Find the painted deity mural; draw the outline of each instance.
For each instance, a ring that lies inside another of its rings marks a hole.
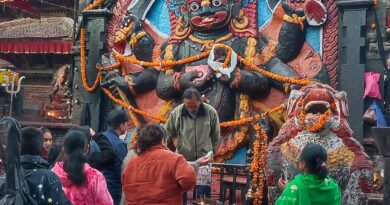
[[[85,46],[83,40],[85,33],[81,32],[81,67],[84,87],[92,93],[98,84],[112,100],[128,109],[134,127],[150,121],[164,123],[172,109],[182,102],[181,95],[186,88],[194,87],[201,92],[203,101],[213,106],[218,112],[221,124],[221,139],[215,151],[215,162],[234,162],[246,157],[245,150],[253,148],[252,165],[256,162],[260,166],[251,166],[253,177],[250,191],[257,197],[252,201],[256,204],[263,199],[258,197],[264,188],[263,182],[266,176],[272,202],[278,192],[275,184],[281,175],[291,177],[297,173],[296,161],[302,147],[307,143],[314,142],[320,143],[326,148],[331,160],[341,152],[346,155],[340,162],[332,162],[338,169],[331,172],[340,182],[347,201],[350,199],[355,202],[363,200],[370,187],[371,162],[358,142],[354,140],[345,117],[348,111],[345,93],[334,90],[337,85],[338,27],[338,14],[336,1],[331,0],[172,0],[120,0],[108,4],[113,13],[108,23],[107,40],[107,52],[101,56],[96,66],[99,71],[97,79],[92,87],[88,87],[83,63]],[[256,122],[263,114],[268,113],[271,119],[271,124],[267,139],[261,137],[265,133]],[[308,112],[305,119],[298,116],[302,110]],[[267,141],[271,141],[266,157]]]
[[[119,65],[126,68],[126,72],[110,71],[105,73],[101,84],[119,98],[117,86],[126,93],[126,98],[140,109],[165,117],[181,100],[181,94],[186,88],[195,87],[204,95],[204,100],[209,103],[218,111],[221,122],[234,121],[250,117],[259,111],[265,112],[281,104],[291,90],[300,86],[276,80],[250,69],[242,62],[236,60],[238,55],[252,64],[272,73],[291,78],[310,78],[324,83],[328,83],[328,73],[332,73],[321,60],[322,48],[322,28],[328,16],[326,6],[318,0],[307,3],[296,1],[269,2],[226,0],[194,1],[118,1],[109,25],[108,44],[111,52],[102,57],[101,68]],[[248,123],[240,126],[223,128],[223,137],[216,151],[216,160],[221,161],[231,158],[236,150],[247,143],[255,132]],[[161,62],[174,61],[196,57],[197,59],[190,62],[162,67]],[[277,113],[272,116],[276,133],[283,121],[283,113]],[[147,62],[156,62],[155,66],[141,65],[125,58],[131,58]],[[231,59],[225,70],[219,68],[229,55]],[[233,50],[231,54],[215,45],[225,45]],[[136,120],[141,123],[148,120],[138,115]],[[208,57],[198,57],[206,52],[211,52]]]

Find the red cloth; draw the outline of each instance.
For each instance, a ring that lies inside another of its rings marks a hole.
[[[106,182],[104,177],[102,173],[97,170],[92,168],[86,163],[84,166],[84,170],[86,174],[87,178],[87,182],[81,186],[77,186],[70,181],[67,174],[63,169],[63,162],[57,162],[52,170],[59,178],[63,187],[64,192],[70,201],[75,205],[113,205],[113,201],[108,191]]]
[[[129,160],[122,174],[122,185],[127,205],[145,204],[164,205],[176,205],[184,203],[182,197],[183,193],[192,189],[196,184],[196,174],[194,168],[187,163],[183,156],[172,152],[162,145],[157,145],[139,156],[135,156]]]
[[[71,40],[57,41],[52,41],[48,40],[44,41],[43,40],[39,41],[17,41],[13,40],[1,39],[0,42],[0,53],[37,53],[42,54],[42,53],[65,54],[70,54],[73,45]]]

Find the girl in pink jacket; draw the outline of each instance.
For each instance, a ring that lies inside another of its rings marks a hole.
[[[63,145],[65,156],[64,162],[57,162],[53,168],[52,171],[57,174],[63,186],[64,191],[66,195],[74,205],[113,205],[113,201],[108,191],[104,176],[97,170],[91,167],[86,163],[85,154],[88,149],[87,137],[84,133],[77,131],[70,131],[64,136]]]

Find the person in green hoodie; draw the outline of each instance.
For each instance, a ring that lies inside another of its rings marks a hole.
[[[341,205],[341,192],[336,180],[328,176],[328,169],[326,164],[327,160],[327,153],[324,147],[318,144],[309,144],[304,147],[300,156],[299,168],[302,172],[286,185],[282,180],[279,180],[279,184],[280,188],[284,189],[281,195],[276,202],[276,205]]]

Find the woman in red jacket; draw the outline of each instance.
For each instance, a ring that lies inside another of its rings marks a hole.
[[[143,204],[166,205],[178,205],[183,203],[182,197],[184,192],[191,190],[196,184],[196,168],[209,163],[210,158],[204,157],[199,159],[195,162],[189,163],[185,160],[183,156],[170,151],[165,144],[165,130],[160,126],[156,124],[148,124],[141,130],[137,139],[135,151],[138,155],[130,159],[122,174],[122,183],[127,205]]]

